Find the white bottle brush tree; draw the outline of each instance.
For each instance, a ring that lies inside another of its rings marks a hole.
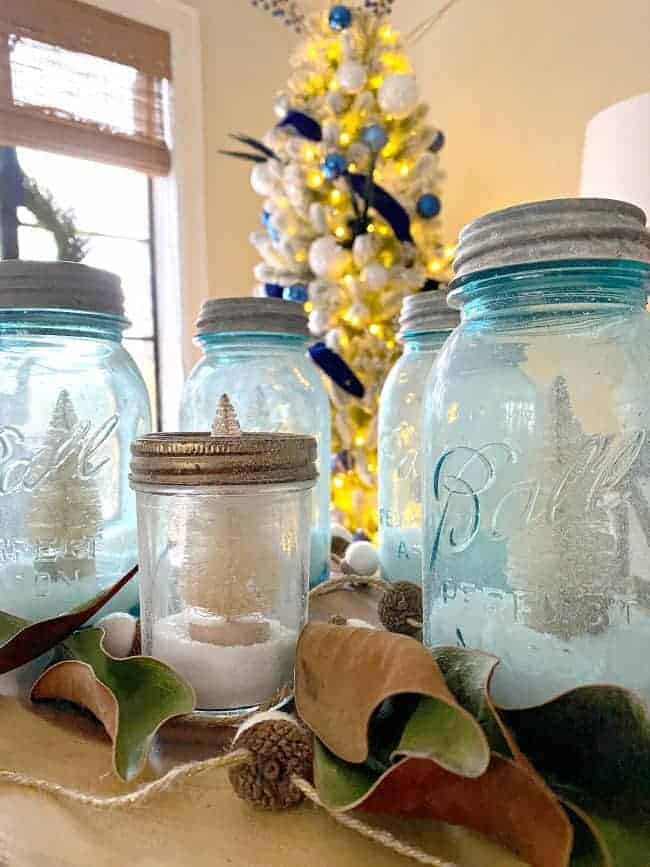
[[[68,392],[63,389],[59,394],[45,437],[42,468],[50,467],[45,477],[34,490],[28,516],[28,524],[32,542],[36,547],[35,568],[38,574],[47,575],[54,580],[76,580],[95,576],[95,544],[101,533],[102,515],[100,495],[95,477],[84,478],[79,464],[81,447],[83,443],[83,428],[80,424]]]
[[[396,342],[397,318],[404,297],[420,290],[439,290],[453,251],[442,243],[439,215],[441,209],[439,157],[445,136],[427,120],[428,107],[420,101],[417,82],[406,51],[442,13],[438,13],[403,40],[388,19],[393,0],[318,4],[320,11],[310,11],[311,4],[281,0],[252,0],[255,4],[296,30],[302,37],[291,59],[291,72],[286,89],[279,94],[274,105],[278,121],[261,142],[241,134],[233,137],[251,149],[225,152],[255,162],[251,186],[264,199],[261,229],[250,237],[262,260],[254,272],[259,282],[256,293],[306,304],[315,340],[311,355],[329,376],[333,413],[334,470],[333,496],[337,517],[353,529],[376,531],[376,427],[379,395],[386,376],[401,350]]]

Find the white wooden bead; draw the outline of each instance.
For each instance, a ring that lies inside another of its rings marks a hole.
[[[105,633],[103,644],[104,649],[112,656],[118,658],[124,658],[130,656],[136,633],[137,619],[128,613],[115,612],[106,616],[98,621],[97,626],[103,628]]]
[[[365,541],[357,541],[351,543],[346,550],[344,560],[350,569],[352,573],[364,576],[369,576],[375,573],[379,566],[379,557],[377,549],[369,542]]]

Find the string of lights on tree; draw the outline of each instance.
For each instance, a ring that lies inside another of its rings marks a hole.
[[[251,0],[257,6],[300,33],[300,41],[290,61],[291,71],[286,89],[279,93],[274,104],[277,122],[261,141],[242,135],[232,137],[247,148],[224,153],[253,161],[252,188],[264,199],[260,229],[250,237],[262,260],[256,268],[257,293],[305,304],[315,341],[311,355],[327,374],[333,413],[333,502],[337,520],[372,537],[376,531],[377,412],[381,387],[400,350],[396,340],[397,319],[404,296],[423,290],[438,290],[445,281],[454,249],[442,242],[439,153],[445,142],[444,133],[428,121],[428,107],[420,101],[418,84],[402,38],[389,19],[393,1],[327,5],[323,11],[309,12],[302,3],[279,0]]]

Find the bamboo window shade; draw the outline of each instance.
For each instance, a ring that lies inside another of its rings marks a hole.
[[[170,38],[168,33],[76,0],[0,0],[0,145],[26,146],[128,167],[153,175],[167,174],[171,168],[166,130],[171,77]]]

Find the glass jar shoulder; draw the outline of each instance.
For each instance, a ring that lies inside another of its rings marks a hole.
[[[224,392],[229,395],[236,408],[242,425],[252,430],[266,429],[300,433],[322,432],[329,428],[329,400],[319,372],[305,351],[266,353],[261,346],[257,352],[240,353],[212,351],[203,356],[194,367],[184,385],[181,412],[181,425],[184,430],[209,428],[219,399]]]

